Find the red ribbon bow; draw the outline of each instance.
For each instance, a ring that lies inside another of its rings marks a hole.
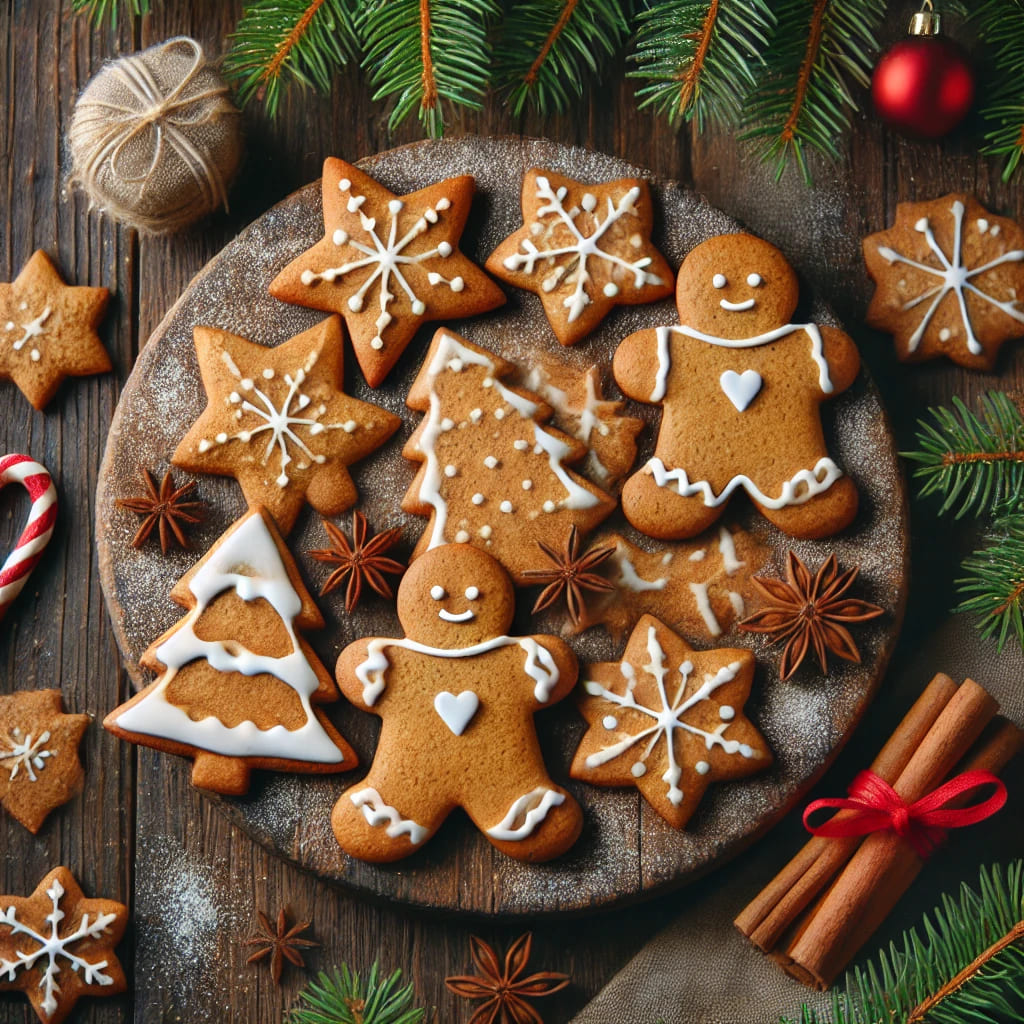
[[[962,773],[912,804],[908,804],[887,782],[870,770],[864,770],[855,777],[848,790],[849,798],[818,799],[809,805],[803,815],[804,827],[814,835],[825,837],[852,837],[879,831],[893,831],[911,844],[920,857],[926,859],[942,841],[946,830],[975,824],[991,816],[1003,807],[1007,799],[1007,790],[1002,781],[991,772],[978,770]],[[943,806],[968,791],[987,785],[993,786],[996,790],[987,800],[961,808],[950,808]],[[812,826],[808,820],[817,811],[830,808],[852,811],[850,815],[833,817],[820,825]]]

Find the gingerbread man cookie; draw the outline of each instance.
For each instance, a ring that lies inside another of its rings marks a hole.
[[[799,538],[819,538],[841,531],[855,518],[858,503],[856,487],[828,454],[820,418],[819,404],[849,388],[859,371],[859,355],[851,338],[837,328],[790,322],[797,303],[799,285],[792,269],[775,246],[748,234],[713,237],[693,249],[682,265],[676,287],[681,326],[643,330],[625,338],[614,355],[613,373],[622,391],[638,401],[663,405],[663,415],[654,456],[625,483],[622,508],[633,526],[658,539],[680,539],[696,535],[720,518],[735,491],[744,489],[762,514],[784,532]]]
[[[495,847],[518,859],[542,862],[568,850],[581,831],[582,813],[573,797],[550,779],[544,764],[531,716],[568,696],[577,678],[577,662],[570,648],[554,636],[508,636],[515,608],[512,582],[498,562],[485,552],[466,543],[433,548],[414,562],[400,584],[397,601],[399,619],[407,635],[402,638],[364,638],[348,646],[338,659],[337,678],[343,693],[357,706],[380,716],[383,726],[370,774],[343,794],[333,809],[332,824],[340,846],[352,856],[376,862],[392,861],[416,852],[438,829],[451,811],[460,805]]]

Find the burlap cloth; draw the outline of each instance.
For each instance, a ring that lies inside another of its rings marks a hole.
[[[781,1014],[798,1017],[802,1001],[822,1008],[829,997],[813,993],[788,977],[735,930],[732,919],[807,839],[795,811],[771,834],[730,865],[685,891],[691,898],[677,920],[654,937],[573,1021],[577,1024],[775,1024]],[[933,636],[919,639],[905,631],[898,652],[876,699],[846,750],[811,796],[841,796],[856,770],[867,765],[918,694],[938,670],[959,681],[968,676],[986,687],[1000,702],[1003,713],[1024,727],[1024,654],[1012,637],[998,657],[994,643],[981,640],[970,617],[954,616]],[[953,833],[945,847],[931,860],[881,930],[858,955],[860,963],[921,919],[938,901],[940,893],[956,889],[961,881],[976,882],[979,866],[1024,857],[1024,802],[1020,786],[1010,786],[1010,802],[999,815],[980,825]],[[1003,775],[1009,780],[1019,776],[1021,757]]]

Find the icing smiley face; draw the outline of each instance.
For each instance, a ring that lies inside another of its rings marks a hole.
[[[752,236],[727,235],[709,239],[690,252],[680,271],[677,286],[677,299],[680,309],[687,309],[686,322],[698,330],[724,338],[739,338],[770,330],[789,322],[795,309],[799,286],[794,273],[776,248]],[[742,237],[744,246],[736,246],[737,237]]]
[[[511,626],[514,609],[514,594],[508,576],[495,559],[484,551],[469,545],[453,544],[431,549],[415,560],[400,584],[397,601],[399,618],[409,637],[433,647],[453,648],[470,646],[492,636],[505,634]]]

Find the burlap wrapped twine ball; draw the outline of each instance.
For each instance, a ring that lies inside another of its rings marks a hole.
[[[177,37],[106,65],[85,87],[75,106],[68,139],[73,165],[72,180],[82,187],[94,203],[117,219],[148,232],[172,232],[227,204],[227,189],[239,165],[242,149],[240,116],[229,97],[229,90],[219,73],[207,62],[199,44],[189,37]]]

